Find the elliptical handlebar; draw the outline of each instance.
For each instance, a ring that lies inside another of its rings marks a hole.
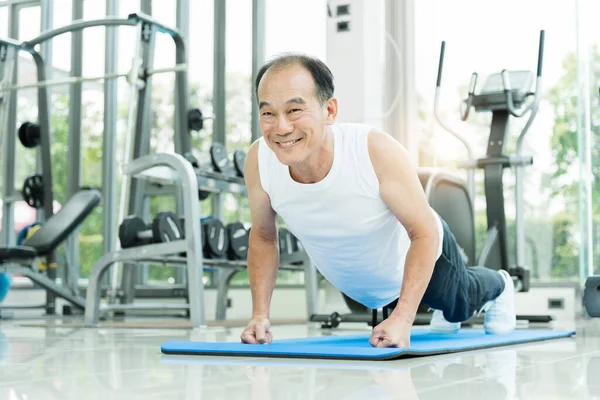
[[[545,31],[541,29],[540,34],[538,53],[538,57],[537,74],[537,78],[541,78],[542,74],[543,60],[544,47],[545,35]]]
[[[440,89],[441,83],[441,79],[442,75],[443,65],[445,50],[445,41],[442,41],[441,45],[439,61],[438,67],[438,71],[436,84],[436,88]]]
[[[501,73],[504,91],[506,98],[507,109],[511,115],[517,118],[523,117],[526,113],[530,111],[535,103],[535,98],[524,110],[518,111],[514,106],[512,88],[510,82],[510,78],[509,73],[505,68]],[[537,89],[535,93],[537,95]]]
[[[501,74],[502,78],[503,86],[506,97],[508,112],[515,117],[520,118],[535,107],[539,106],[539,98],[541,97],[540,90],[540,83],[542,72],[543,60],[544,42],[545,32],[543,29],[540,34],[538,53],[538,58],[536,82],[536,87],[534,93],[534,101],[527,106],[524,110],[520,111],[516,110],[513,103],[513,99],[512,88],[510,84],[510,77],[507,70],[503,70]]]
[[[445,52],[445,41],[442,41],[440,52],[436,88],[434,102],[434,115],[439,124],[447,131],[461,142],[465,147],[467,151],[467,157],[469,161],[474,161],[475,159],[473,148],[464,136],[455,131],[448,125],[445,122],[439,114],[439,101],[441,86],[441,81],[443,68],[443,64]],[[475,179],[474,170],[467,170],[468,177],[467,178],[468,192],[470,197],[472,210],[474,209],[475,187]],[[476,80],[476,73],[475,75],[475,79],[471,81],[472,85],[470,88],[474,92]],[[470,101],[467,110],[467,115],[470,108]],[[471,94],[469,97],[472,98]]]
[[[461,120],[465,122],[468,118],[472,104],[473,99],[477,81],[478,75],[476,72],[472,72],[471,80],[469,86],[468,97],[466,101],[466,106],[464,111],[462,110],[462,106],[460,111],[461,115]]]
[[[545,31],[541,29],[539,40],[538,54],[537,73],[536,78],[534,99],[530,107],[530,115],[528,120],[520,134],[517,140],[516,151],[517,155],[521,155],[524,139],[538,111],[542,95],[542,75],[543,59],[545,36]],[[512,101],[509,105],[509,112],[512,105]]]
[[[445,53],[445,41],[442,41],[439,61],[437,79],[435,95],[434,102],[434,115],[439,124],[446,130],[464,144],[467,150],[469,160],[474,160],[474,155],[473,150],[471,146],[466,139],[460,134],[448,126],[442,118],[439,113],[439,99],[441,88],[441,83],[444,57]],[[473,93],[476,80],[476,73],[475,76],[475,82],[471,81],[472,85]]]
[[[538,111],[542,95],[542,81],[543,59],[545,36],[545,31],[541,29],[539,39],[537,70],[535,86],[535,91],[531,93],[534,97],[533,101],[522,110],[517,110],[514,105],[512,87],[510,80],[510,76],[507,70],[503,70],[501,73],[503,88],[506,98],[506,106],[509,113],[516,118],[520,118],[529,112],[530,114],[529,118],[517,140],[517,154],[521,154],[524,139]],[[439,99],[441,88],[441,84],[446,43],[442,41],[441,46],[436,85],[436,89],[434,103],[434,115],[439,124],[446,130],[463,143],[467,150],[469,160],[474,160],[474,156],[473,151],[470,145],[462,135],[451,129],[441,117],[439,111]],[[469,86],[468,98],[464,101],[466,105],[465,109],[461,108],[460,112],[462,121],[466,121],[469,115],[473,100],[477,81],[477,73],[473,72]]]

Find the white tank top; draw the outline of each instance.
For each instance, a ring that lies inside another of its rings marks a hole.
[[[369,157],[367,139],[371,128],[365,124],[333,124],[334,144],[334,159],[331,169],[325,178],[318,182],[310,184],[298,183],[291,178],[288,167],[281,163],[263,139],[259,138],[259,169],[261,185],[270,198],[272,208],[284,221],[288,229],[299,239],[315,266],[330,283],[351,298],[372,309],[381,308],[399,297],[403,277],[405,260],[410,243],[407,232],[381,198],[379,194],[379,183]],[[441,254],[443,237],[441,221],[436,214],[440,239],[437,257]]]

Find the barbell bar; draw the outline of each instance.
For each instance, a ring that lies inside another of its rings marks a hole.
[[[128,78],[128,83],[133,84],[136,78],[136,84],[140,90],[145,83],[143,78],[153,75],[170,72],[177,72],[186,71],[188,66],[187,64],[178,64],[172,67],[153,69],[146,69],[134,66],[128,73],[120,73],[108,74],[100,76],[90,77],[72,77],[63,79],[39,81],[31,84],[26,84],[6,85],[7,81],[0,82],[0,93],[2,92],[20,89],[39,88],[44,87],[64,85],[94,81],[99,81],[119,78],[124,77]],[[134,58],[134,65],[136,62]]]

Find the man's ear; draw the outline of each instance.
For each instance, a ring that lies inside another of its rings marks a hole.
[[[337,117],[338,109],[338,102],[337,98],[333,97],[327,101],[326,106],[325,108],[327,113],[326,118],[326,123],[329,125],[334,124]]]

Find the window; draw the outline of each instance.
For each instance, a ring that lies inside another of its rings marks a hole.
[[[4,38],[8,37],[8,7],[4,6],[0,6],[0,37],[4,37]]]
[[[472,110],[467,122],[460,122],[457,110],[461,100],[465,98],[471,72],[477,71],[479,75],[478,84],[479,89],[488,75],[505,69],[525,69],[535,71],[537,60],[537,45],[540,29],[546,29],[546,41],[543,72],[543,97],[539,112],[525,140],[524,154],[532,155],[535,163],[525,169],[524,195],[525,203],[526,265],[531,269],[532,281],[577,280],[579,272],[577,244],[578,238],[577,215],[571,211],[577,208],[578,196],[569,187],[569,179],[556,179],[557,150],[556,135],[561,126],[557,118],[565,104],[565,96],[572,98],[572,88],[563,82],[565,75],[576,76],[574,57],[577,42],[576,31],[576,11],[573,3],[561,3],[549,9],[542,0],[497,2],[496,8],[487,3],[465,0],[450,3],[436,0],[416,2],[416,80],[421,116],[421,165],[433,165],[456,170],[457,162],[466,158],[466,153],[461,144],[443,130],[433,118],[433,104],[436,74],[441,41],[446,40],[446,51],[440,103],[445,119],[471,142],[478,157],[485,155],[491,115],[477,114]],[[514,252],[514,170],[505,170],[504,175],[509,247]],[[482,171],[477,170],[478,193],[476,205],[479,249],[486,229],[485,204],[482,181]],[[523,118],[512,123],[507,151],[514,151],[516,138],[527,118]],[[572,172],[578,170],[576,160],[570,157]],[[576,109],[569,109],[571,117],[576,120]],[[466,173],[462,169],[459,174],[465,178]],[[578,179],[575,172],[570,179]],[[489,18],[490,12],[494,12],[494,18]],[[508,25],[519,29],[507,29]]]
[[[24,7],[19,9],[18,32],[18,41],[23,41],[38,35],[40,31],[41,17],[39,5],[32,7]],[[15,169],[15,189],[20,190],[25,180],[28,176],[36,173],[35,165],[36,161],[36,150],[26,148],[17,141],[16,154],[16,163],[19,167]],[[19,90],[16,95],[17,101],[17,128],[26,121],[37,122],[37,90],[33,88]],[[37,79],[37,72],[32,57],[24,52],[20,52],[17,74],[18,78],[18,84],[29,84],[34,83]]]

